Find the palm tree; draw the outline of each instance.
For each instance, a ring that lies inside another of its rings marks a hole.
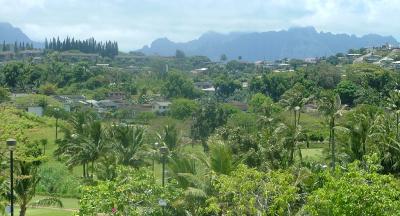
[[[301,110],[306,103],[311,100],[311,97],[307,97],[307,93],[306,89],[302,84],[298,83],[295,86],[284,93],[280,102],[284,108],[285,107],[288,110],[292,112],[293,112],[293,122],[295,127],[299,124],[300,118]]]
[[[113,139],[112,141],[114,146],[116,150],[117,158],[118,163],[124,165],[129,165],[134,166],[140,159],[139,155],[144,146],[144,131],[143,127],[135,127],[127,125],[128,126],[113,126],[111,130],[112,135]]]
[[[163,131],[161,134],[157,134],[158,138],[159,139],[161,143],[159,144],[167,146],[169,151],[170,151],[173,155],[179,146],[180,142],[180,135],[175,125],[173,123],[172,125],[168,125],[164,126]]]
[[[385,113],[377,116],[375,120],[371,129],[370,142],[371,144],[375,144],[377,148],[381,158],[381,163],[383,167],[385,172],[398,172],[400,169],[400,142],[397,141],[396,124],[395,126],[396,119],[391,114]]]
[[[396,138],[398,142],[400,138],[399,136],[399,132],[400,116],[400,90],[394,90],[389,93],[388,104],[388,108],[394,112],[396,116]]]
[[[202,162],[206,167],[209,171],[212,171],[218,174],[224,174],[228,175],[235,167],[242,160],[234,160],[232,150],[229,146],[222,141],[220,140],[212,140],[208,142],[210,147],[209,157],[203,153],[204,154],[199,154],[196,158]]]
[[[302,155],[300,146],[298,141],[304,134],[302,131],[302,127],[299,125],[294,126],[289,124],[285,124],[281,123],[276,129],[274,132],[274,136],[278,137],[278,142],[281,142],[283,147],[285,148],[288,153],[288,155],[283,157],[287,159],[288,165],[292,165],[294,162],[294,154],[296,150],[297,150],[300,161],[301,163],[302,161]]]
[[[168,162],[168,167],[171,172],[172,176],[177,180],[179,185],[183,188],[193,187],[197,184],[194,184],[196,177],[197,172],[194,160],[195,158],[193,155],[189,154],[181,153],[181,152],[171,156],[170,160]]]
[[[171,155],[169,159],[168,167],[172,175],[177,180],[180,187],[184,189],[184,194],[183,199],[177,201],[177,205],[182,206],[182,209],[186,209],[190,214],[191,215],[197,215],[199,210],[198,206],[204,203],[207,198],[207,194],[211,193],[211,180],[213,175],[218,174],[223,174],[228,175],[236,166],[240,161],[234,161],[230,147],[221,141],[218,140],[210,142],[210,147],[209,156],[202,152],[195,155],[191,154],[186,154],[181,152],[177,152]],[[195,161],[200,161],[206,166],[206,173],[198,173],[195,165]]]
[[[101,121],[93,121],[88,125],[87,130],[86,130],[82,139],[81,146],[82,144],[81,153],[82,159],[86,162],[90,162],[91,164],[92,175],[91,176],[93,179],[94,167],[94,162],[99,158],[106,148],[109,141],[108,137],[107,136],[107,130],[102,125]]]
[[[362,160],[363,156],[367,154],[366,146],[374,125],[375,120],[379,112],[378,108],[370,105],[360,105],[349,113],[347,122],[345,124],[345,128],[349,134],[349,145],[346,151],[349,156],[351,160]]]
[[[329,128],[329,146],[331,149],[331,156],[332,168],[334,171],[335,167],[335,162],[336,158],[335,154],[336,150],[335,139],[335,135],[336,119],[340,116],[341,116],[345,106],[341,106],[341,101],[339,95],[332,91],[333,90],[328,90],[323,92],[322,91],[319,101],[318,108],[323,114],[327,119],[328,124]]]
[[[15,196],[16,200],[19,205],[20,209],[20,216],[25,216],[28,205],[32,199],[36,194],[36,187],[41,179],[38,172],[38,169],[45,159],[44,155],[40,146],[39,142],[31,142],[33,143],[28,143],[19,149],[16,159],[15,172],[17,176],[15,180],[15,188],[14,186]],[[62,206],[62,202],[58,199],[54,197],[49,198],[45,198],[41,199],[36,202],[37,205],[46,206]]]
[[[209,181],[210,179],[208,175],[200,174],[196,171],[195,161],[199,159],[195,155],[179,152],[173,155],[169,159],[168,167],[170,171],[172,176],[177,180],[178,186],[185,190],[182,198],[175,202],[175,205],[180,207],[180,209],[185,209],[185,212],[182,212],[182,214],[188,214],[186,211],[190,212],[190,215],[198,215],[199,206],[203,204],[207,197],[207,192],[211,186]],[[202,156],[206,157],[205,155]]]
[[[86,135],[86,131],[87,125],[95,119],[95,114],[92,112],[86,110],[77,112],[70,116],[68,120],[68,127],[63,127],[62,130],[64,134],[64,138],[56,143],[58,146],[54,153],[58,157],[62,156],[66,156],[67,158],[66,164],[70,167],[82,165],[83,177],[88,177],[88,153],[83,145],[84,139]]]
[[[4,215],[5,213],[5,209],[8,203],[7,196],[7,195],[9,191],[9,184],[8,179],[4,173],[1,173],[0,178],[0,215]],[[0,159],[1,161],[1,156]]]
[[[24,216],[26,212],[28,203],[32,200],[36,193],[36,185],[40,182],[40,178],[37,172],[38,165],[34,163],[25,161],[19,161],[17,167],[16,165],[18,175],[19,175],[15,183],[15,189],[14,189],[20,208],[20,216]]]

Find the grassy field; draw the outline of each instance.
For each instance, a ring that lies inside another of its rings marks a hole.
[[[72,198],[60,198],[61,201],[63,205],[63,208],[68,209],[77,209],[79,208],[78,199]],[[44,196],[37,196],[33,198],[31,202],[32,203],[36,201],[47,197]]]
[[[35,208],[29,208],[26,213],[26,216],[72,216],[74,215],[74,211],[69,210],[55,209],[38,208],[34,209]],[[19,211],[17,208],[15,214],[16,215],[20,214],[19,213]]]
[[[315,161],[321,162],[324,161],[324,152],[323,154],[324,148],[310,148],[308,149],[303,149],[301,150],[303,158],[303,160],[308,162]]]

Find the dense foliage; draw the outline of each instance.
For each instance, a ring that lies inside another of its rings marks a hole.
[[[63,51],[76,50],[80,51],[84,53],[96,53],[102,56],[113,57],[118,55],[118,46],[117,42],[106,41],[105,43],[101,42],[97,42],[94,38],[87,39],[82,41],[67,37],[67,38],[62,41],[58,38],[53,38],[48,41],[46,38],[45,43],[45,49],[57,51]]]
[[[173,57],[146,56],[135,52],[117,55],[117,45],[113,43],[100,44],[93,40],[81,41],[68,38],[62,42],[53,38],[39,62],[32,59],[6,62],[0,66],[0,142],[12,136],[18,140],[16,164],[16,202],[25,211],[37,194],[51,196],[46,202],[56,204],[56,197],[64,196],[80,198],[79,215],[351,215],[394,215],[399,212],[400,136],[400,74],[395,70],[364,63],[353,64],[342,54],[320,59],[315,63],[307,63],[301,60],[282,60],[283,69],[270,69],[270,65],[236,61],[226,62],[226,56],[221,56],[222,62],[213,62],[202,56],[188,56],[178,49]],[[1,147],[0,210],[4,210],[8,196],[8,153]],[[104,56],[95,60],[83,59],[90,55],[67,58],[75,49],[85,53],[99,53]],[[63,109],[66,104],[60,97],[65,95],[79,98],[71,112]],[[38,117],[23,111],[33,104],[43,107],[45,117]],[[110,107],[95,106],[95,101],[86,99],[92,99],[117,105]],[[163,102],[163,112],[156,110],[155,102]],[[55,140],[56,126],[58,135]]]

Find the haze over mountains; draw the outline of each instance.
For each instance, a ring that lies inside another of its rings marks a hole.
[[[40,48],[44,47],[42,42],[37,42],[33,41],[20,29],[11,25],[10,23],[4,22],[0,22],[0,41],[1,43],[5,42],[7,44],[13,44],[14,42],[18,42],[33,43],[34,47],[36,48]]]
[[[197,39],[186,42],[180,43],[173,42],[166,38],[155,39],[150,46],[145,46],[139,51],[149,55],[174,56],[177,49],[184,51],[188,55],[203,55],[215,60],[219,60],[222,54],[226,54],[229,59],[237,59],[240,55],[243,60],[253,61],[258,60],[273,60],[285,58],[299,58],[318,57],[332,55],[341,52],[346,52],[350,49],[366,47],[379,46],[387,43],[397,45],[399,44],[393,36],[382,36],[375,34],[370,34],[360,37],[354,35],[342,34],[335,34],[327,32],[318,32],[312,27],[298,27],[285,30],[277,31],[242,33],[236,32],[224,34],[213,32],[208,32],[204,34]],[[8,23],[0,22],[0,42],[12,43],[17,42],[33,43],[35,47],[42,47],[44,43],[32,41],[24,32]]]
[[[155,39],[150,46],[144,46],[140,51],[148,55],[155,54],[165,56],[169,56],[174,55],[177,49],[184,51],[187,55],[204,55],[214,60],[218,60],[222,54],[226,54],[229,59],[237,59],[240,55],[243,60],[273,60],[285,58],[299,58],[318,57],[332,55],[341,52],[346,52],[350,49],[357,48],[379,46],[387,43],[397,45],[398,43],[394,37],[390,36],[382,36],[375,34],[370,34],[360,37],[353,35],[318,32],[312,27],[296,27],[288,30],[247,33],[238,33],[222,34],[214,32],[210,32],[203,34],[200,38],[184,43],[175,43],[166,38]]]
[[[27,42],[29,43],[34,42],[18,28],[12,26],[11,24],[3,22],[0,22],[0,40],[1,42],[5,41],[7,43],[14,43],[15,41],[22,42]]]

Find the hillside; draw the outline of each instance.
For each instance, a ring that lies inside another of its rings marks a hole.
[[[175,43],[166,38],[157,39],[149,46],[144,46],[140,51],[149,55],[156,54],[164,56],[169,56],[174,55],[177,48],[183,51],[188,55],[204,55],[214,60],[218,60],[222,54],[226,54],[229,59],[236,59],[239,55],[245,60],[273,60],[285,58],[297,58],[318,57],[332,55],[341,52],[345,52],[353,48],[369,47],[382,45],[386,43],[395,44],[399,43],[391,36],[383,36],[371,34],[360,37],[354,35],[342,34],[335,34],[328,32],[318,32],[312,27],[302,27],[300,28],[290,28],[289,30],[247,33],[238,33],[222,34],[214,32],[210,32],[203,34],[200,38],[184,43]]]
[[[22,42],[29,42],[29,43],[33,42],[29,37],[18,28],[15,27],[8,23],[2,22],[0,22],[0,40],[1,42],[5,41],[7,43],[14,43],[15,41]]]

